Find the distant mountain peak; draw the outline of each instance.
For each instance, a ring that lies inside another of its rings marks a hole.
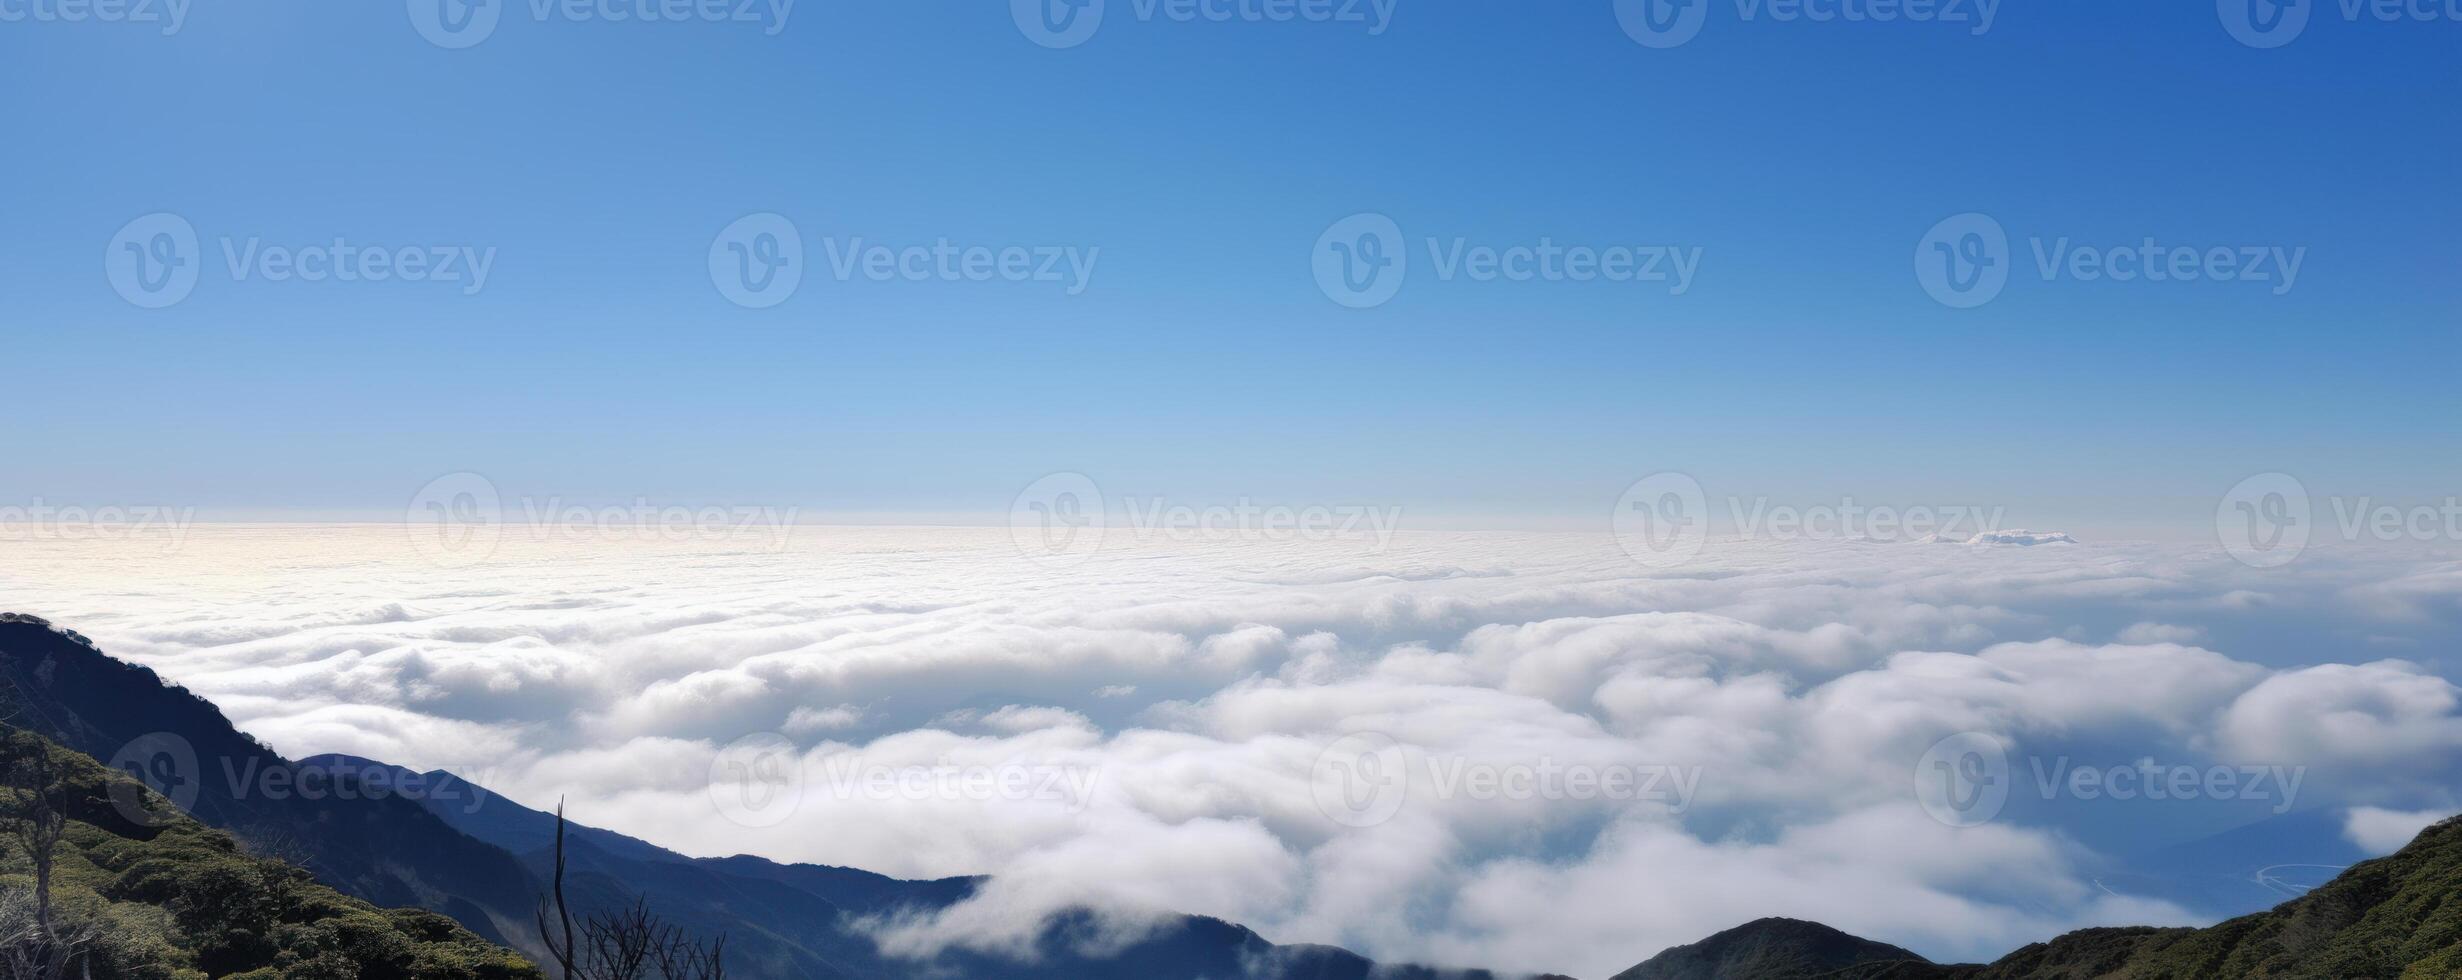
[[[1673,947],[1616,976],[1613,980],[1790,980],[1823,976],[1864,964],[1905,962],[1927,964],[1921,956],[1896,946],[1860,938],[1820,923],[1781,917],[1768,917],[1745,923],[1689,945]]]

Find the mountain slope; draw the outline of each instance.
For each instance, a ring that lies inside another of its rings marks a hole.
[[[1750,980],[1754,978],[1817,977],[1862,964],[1919,961],[1923,958],[1903,948],[1862,939],[1818,923],[1782,918],[1765,918],[1719,933],[1694,944],[1672,948],[1616,976],[1613,980]]]
[[[538,955],[531,916],[551,864],[555,818],[441,773],[423,774],[341,756],[320,756],[294,765],[235,729],[213,705],[161,680],[153,671],[110,659],[82,637],[34,618],[0,613],[0,714],[114,765],[129,763],[206,825],[225,829],[253,851],[280,853],[338,890],[377,905],[422,907],[445,913],[481,936]],[[753,857],[693,859],[620,834],[571,825],[567,892],[577,911],[615,908],[645,898],[661,917],[700,937],[727,936],[729,974],[749,980],[831,980],[964,977],[974,980],[1322,980],[1484,978],[1490,975],[1380,966],[1340,948],[1274,945],[1243,926],[1207,918],[1160,914],[1140,941],[1093,951],[1091,916],[1063,917],[1042,934],[1032,961],[954,950],[926,963],[883,956],[860,925],[865,916],[944,909],[972,895],[980,880],[903,881],[854,869],[780,864]],[[416,793],[401,790],[409,778],[429,780]]]
[[[66,819],[49,883],[58,931],[89,938],[70,975],[106,978],[297,977],[357,977],[372,980],[540,980],[533,966],[430,911],[376,908],[317,884],[303,869],[248,855],[230,835],[203,826],[94,760],[21,729],[0,727],[0,772],[23,773],[48,760],[51,808]],[[13,835],[0,854],[0,915],[26,914],[35,877],[30,853]],[[28,799],[36,780],[13,777],[3,794],[11,804]],[[17,928],[8,928],[13,943],[28,942]]]
[[[1824,955],[1841,949],[1834,929],[1783,920],[1762,920],[1665,953],[1618,976],[1617,980],[1721,977],[1736,980],[2143,980],[2197,980],[2220,977],[2278,980],[2443,980],[2462,976],[2462,817],[2428,828],[2395,855],[2359,863],[2313,891],[2271,909],[2204,928],[2101,928],[2081,930],[2022,948],[1989,965],[1936,965],[1907,952],[1900,961],[1824,965]],[[1699,972],[1705,964],[1724,972]]]
[[[2149,978],[2220,976],[2291,980],[2374,977],[2420,980],[2462,976],[2462,819],[2429,827],[2397,854],[2357,864],[2324,885],[2271,910],[2200,929],[2087,930],[2024,948],[1973,975],[1984,980],[2086,976]],[[2102,972],[2080,974],[2081,964]]]
[[[1253,978],[1257,980],[1418,980],[1442,977],[1489,978],[1482,972],[1450,974],[1421,968],[1379,967],[1363,957],[1332,947],[1278,946],[1242,926],[1205,917],[1162,915],[1141,940],[1095,957],[1086,953],[1101,925],[1089,915],[1065,916],[1045,931],[1030,962],[955,949],[927,963],[883,957],[862,928],[865,917],[941,910],[971,896],[983,878],[906,881],[851,868],[781,864],[754,856],[696,859],[615,832],[567,824],[568,880],[579,906],[621,905],[640,897],[686,927],[728,930],[731,973],[783,977],[963,977],[973,980],[1157,980],[1164,978]],[[439,818],[480,839],[514,851],[541,873],[551,865],[556,818],[442,771],[422,773],[340,754],[304,759],[301,764],[367,779],[376,772],[390,785],[420,787],[416,794]]]
[[[106,657],[81,637],[33,618],[15,617],[0,622],[0,703],[17,724],[96,759],[139,765],[155,788],[181,803],[199,822],[228,831],[259,852],[278,853],[345,894],[385,907],[419,907],[442,912],[493,942],[518,943],[528,932],[539,885],[511,854],[453,829],[415,801],[300,780],[296,766],[235,729],[214,705],[160,679],[153,671]]]

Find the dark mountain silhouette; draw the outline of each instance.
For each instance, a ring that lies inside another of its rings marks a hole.
[[[429,910],[379,908],[335,892],[296,866],[247,853],[229,833],[205,827],[124,774],[22,728],[0,725],[0,773],[5,773],[8,833],[0,836],[0,872],[13,899],[34,893],[44,925],[29,931],[23,901],[7,902],[5,975],[147,980],[212,976],[355,977],[364,980],[542,980],[533,965]],[[47,846],[25,832],[35,823],[59,828]]]
[[[2322,886],[2265,912],[2235,918],[2207,928],[2102,928],[2082,930],[2018,950],[1989,965],[1934,965],[1909,953],[1895,962],[1830,963],[1825,958],[1843,948],[1836,930],[1787,920],[1760,920],[1690,947],[1679,947],[1618,976],[1617,980],[1694,977],[1778,980],[2167,980],[2254,978],[2281,980],[2443,980],[2462,976],[2462,817],[2428,828],[2397,854],[2356,864]],[[1709,963],[1695,953],[1713,945],[1734,955]],[[1697,972],[1706,963],[1726,972]]]
[[[234,729],[214,705],[160,679],[153,671],[106,657],[80,636],[19,616],[0,623],[0,694],[18,725],[98,760],[143,767],[150,783],[209,826],[229,831],[257,852],[290,860],[343,893],[381,907],[416,907],[442,912],[474,932],[500,943],[523,946],[538,885],[510,853],[457,831],[414,802],[305,781],[285,759]],[[132,744],[145,759],[125,758]]]
[[[1785,918],[1764,918],[1719,933],[1693,944],[1671,948],[1616,976],[1613,980],[1744,980],[1748,978],[1824,976],[1849,967],[1873,963],[1924,962],[1921,956],[1899,947],[1862,939],[1821,924]]]
[[[421,773],[347,756],[319,756],[293,764],[233,728],[216,707],[145,669],[111,659],[82,637],[36,618],[0,613],[0,699],[23,726],[113,765],[130,763],[201,822],[227,831],[256,851],[289,858],[335,889],[375,905],[424,908],[443,913],[481,936],[540,957],[531,917],[552,861],[556,818],[444,773]],[[983,980],[1369,980],[1490,980],[1491,974],[1383,966],[1336,947],[1275,945],[1242,926],[1209,918],[1160,914],[1139,941],[1089,954],[1103,925],[1090,914],[1064,915],[1046,929],[1031,960],[954,950],[926,963],[884,957],[860,926],[866,917],[943,909],[972,895],[981,878],[905,881],[854,869],[780,864],[751,856],[696,860],[620,834],[568,823],[568,894],[576,910],[616,909],[644,899],[667,921],[699,936],[725,935],[729,974],[745,978],[884,980],[959,977]],[[181,745],[191,758],[159,750],[166,744]],[[575,801],[572,813],[586,816],[587,801]]]
[[[1103,926],[1090,915],[1064,916],[1045,933],[1032,962],[954,950],[929,963],[884,959],[861,929],[866,917],[938,911],[972,896],[984,878],[903,880],[849,868],[779,863],[748,855],[697,860],[618,833],[577,825],[567,825],[568,887],[585,896],[580,904],[622,904],[640,897],[686,927],[728,928],[730,953],[749,963],[771,963],[780,976],[831,977],[955,976],[988,980],[1135,979],[1159,977],[1285,978],[1293,980],[1488,978],[1484,972],[1448,973],[1412,967],[1379,967],[1338,947],[1276,946],[1244,927],[1205,917],[1164,916],[1142,940],[1095,958],[1082,953]],[[470,835],[514,852],[541,874],[551,860],[556,818],[442,771],[422,773],[343,755],[326,755],[301,762],[355,778],[412,787],[436,816]]]

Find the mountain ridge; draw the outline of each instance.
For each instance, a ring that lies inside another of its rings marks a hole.
[[[168,781],[155,787],[208,826],[228,830],[259,849],[287,857],[339,891],[382,907],[416,907],[441,912],[495,943],[523,946],[538,884],[509,853],[453,829],[424,808],[401,798],[348,799],[299,786],[290,762],[233,726],[217,707],[145,667],[110,658],[82,636],[37,618],[15,615],[0,622],[0,695],[18,712],[20,725],[113,767],[139,762]],[[422,855],[416,864],[391,859],[401,852]]]
[[[1989,964],[1935,964],[1904,950],[1905,958],[1842,963],[1823,954],[1836,948],[1834,936],[1872,947],[1896,949],[1816,924],[1782,919],[1759,919],[1690,945],[1672,948],[1626,971],[1613,980],[2188,980],[2220,976],[2288,980],[2445,980],[2462,976],[2462,866],[2462,816],[2431,825],[2395,854],[2360,862],[2317,888],[2269,909],[2202,928],[2106,927],[2082,929],[2019,949]]]
[[[296,855],[299,865],[343,893],[382,906],[415,907],[442,913],[491,942],[540,956],[530,917],[553,864],[547,849],[555,818],[452,776],[327,753],[292,763],[235,728],[217,707],[145,667],[110,658],[85,637],[38,617],[0,612],[0,695],[62,744],[114,766],[169,770],[163,796],[181,800],[196,818],[260,849]],[[1495,973],[1381,965],[1336,946],[1276,945],[1235,922],[1158,911],[1144,939],[1092,957],[1079,941],[1097,931],[1091,912],[1064,914],[1045,927],[1032,962],[958,949],[924,962],[888,958],[855,924],[862,917],[901,909],[942,909],[972,894],[980,877],[908,882],[856,869],[780,864],[756,857],[690,858],[620,834],[568,822],[568,888],[578,909],[620,907],[644,899],[666,919],[703,937],[726,933],[729,972],[740,977],[822,980],[960,976],[985,980],[1208,980],[1222,976],[1273,980],[1493,980]],[[407,774],[446,782],[483,804],[458,813],[431,793],[371,792],[371,766],[392,782]],[[156,768],[158,745],[140,741],[159,732],[177,735],[189,757]],[[358,791],[306,799],[297,788],[310,780]],[[117,759],[140,744],[144,758]]]
[[[1,938],[9,977],[72,976],[105,980],[195,980],[209,976],[264,980],[280,977],[355,977],[364,980],[544,980],[532,964],[431,910],[379,908],[328,888],[298,866],[248,853],[229,833],[209,828],[115,769],[21,727],[0,724],[0,772],[5,772],[8,834],[0,836]],[[32,821],[53,821],[59,832],[47,847],[25,830]]]

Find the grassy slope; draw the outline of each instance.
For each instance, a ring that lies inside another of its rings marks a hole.
[[[333,891],[296,867],[247,855],[229,834],[205,827],[94,760],[17,729],[0,727],[0,768],[40,751],[50,753],[63,785],[69,825],[57,858],[53,888],[60,921],[89,924],[99,932],[91,966],[94,979],[184,980],[205,977],[360,978],[364,980],[537,980],[539,972],[515,954],[487,943],[442,915],[422,910],[380,909]],[[32,889],[31,864],[13,839],[0,839],[0,889]],[[143,799],[158,816],[139,822],[112,801],[115,791],[123,802]]]
[[[2462,819],[2432,826],[2399,853],[2353,866],[2325,885],[2269,911],[2235,919],[2204,929],[2124,929],[2086,930],[2022,949],[1978,973],[1979,978],[2113,977],[2128,980],[2211,977],[2424,980],[2462,976]]]

